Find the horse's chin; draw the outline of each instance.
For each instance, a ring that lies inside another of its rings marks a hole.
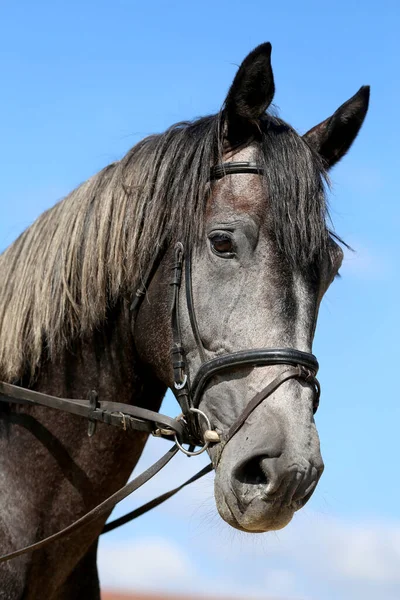
[[[275,502],[270,502],[260,497],[253,499],[248,505],[239,502],[234,494],[225,495],[222,491],[216,489],[215,492],[216,503],[218,511],[223,520],[233,527],[239,530],[250,533],[262,533],[279,530],[285,527],[292,519],[296,508],[291,506],[286,506],[280,505]]]

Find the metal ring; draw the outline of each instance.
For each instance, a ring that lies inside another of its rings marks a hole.
[[[180,251],[183,255],[184,250],[184,246],[183,246],[182,242],[178,241],[178,243],[177,241],[174,247],[174,250],[175,252]]]
[[[185,455],[190,456],[196,456],[201,454],[207,449],[209,445],[208,441],[197,451],[191,452],[185,449],[180,443],[177,438],[177,436],[175,433],[174,438],[175,442],[178,447]],[[204,418],[206,422],[207,429],[211,429],[211,424],[209,419],[207,415],[202,411],[196,408],[190,408],[189,411],[198,414]],[[182,418],[183,415],[181,415],[176,419]]]
[[[187,381],[187,375],[185,374],[183,379],[182,382],[178,383],[179,382],[174,382],[174,385],[175,389],[179,390],[183,389],[186,385]]]

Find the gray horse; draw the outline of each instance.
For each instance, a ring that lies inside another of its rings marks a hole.
[[[250,53],[240,66],[220,114],[181,124],[137,144],[121,161],[111,164],[37,219],[0,257],[0,379],[58,396],[84,399],[91,388],[98,390],[100,397],[158,410],[167,388],[172,386],[170,284],[174,242],[180,240],[192,253],[192,287],[201,341],[207,359],[250,348],[292,348],[310,353],[321,299],[338,272],[343,255],[338,238],[329,230],[325,194],[326,171],[345,155],[362,125],[368,107],[369,87],[364,87],[327,119],[301,137],[287,124],[267,112],[274,94],[270,44],[263,44]],[[101,424],[89,439],[85,420],[46,408],[10,405],[0,408],[0,554],[4,554],[55,532],[81,516],[126,482],[146,443],[146,434],[120,431]],[[215,498],[220,515],[232,526],[252,533],[283,528],[310,497],[324,468],[313,413],[313,388],[307,381],[292,379],[284,383],[252,412],[217,460],[215,450],[208,451],[216,467]],[[45,549],[0,565],[0,598],[4,600],[61,600],[100,599],[96,561],[97,541],[105,520],[101,519],[78,533]],[[226,431],[257,392],[282,372],[282,366],[234,368],[209,380],[199,405],[217,431]],[[166,234],[172,242],[151,282],[134,324],[129,309],[135,289]],[[180,298],[181,331],[191,378],[201,365],[184,297]],[[210,183],[210,167],[234,161],[251,161],[262,167],[262,173],[229,174]]]

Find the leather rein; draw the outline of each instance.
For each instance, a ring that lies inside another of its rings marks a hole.
[[[190,250],[185,250],[181,242],[176,242],[174,249],[173,275],[170,283],[172,290],[171,323],[173,344],[171,352],[174,380],[173,392],[183,413],[176,419],[142,408],[121,403],[101,400],[95,390],[90,391],[87,399],[74,399],[60,398],[0,381],[0,402],[29,405],[40,405],[88,418],[88,436],[94,435],[97,421],[128,430],[143,431],[169,440],[174,439],[175,443],[164,456],[142,473],[87,513],[62,530],[40,541],[0,557],[0,563],[24,554],[38,550],[61,538],[67,537],[75,531],[109,513],[121,501],[157,474],[180,450],[190,456],[202,453],[212,444],[217,449],[215,463],[219,462],[224,447],[243,425],[251,413],[282,384],[291,379],[303,380],[314,388],[313,409],[317,411],[320,394],[320,387],[317,379],[318,363],[313,354],[293,349],[254,349],[230,353],[207,360],[196,317],[192,287],[191,260]],[[284,364],[285,369],[250,400],[242,412],[226,432],[214,431],[208,417],[198,406],[209,380],[217,374],[245,367],[258,367]],[[201,361],[201,365],[191,382],[181,334],[179,303],[183,269],[185,270],[185,291],[187,308],[192,332]],[[213,469],[211,463],[181,485],[127,514],[105,525],[101,533],[106,533],[154,508]],[[134,321],[136,319],[144,296],[167,250],[168,242],[166,237],[154,255],[143,278],[143,283],[137,290],[131,306]],[[211,169],[210,181],[218,180],[229,174],[263,174],[265,170],[254,162],[233,162],[217,165]],[[189,445],[188,450],[183,447],[184,443]]]

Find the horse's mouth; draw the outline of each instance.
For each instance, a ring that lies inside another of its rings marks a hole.
[[[227,523],[236,529],[249,533],[263,533],[281,529],[287,525],[291,520],[295,512],[302,507],[306,500],[300,505],[300,501],[293,502],[288,505],[281,503],[276,499],[270,500],[261,495],[253,498],[247,503],[240,499],[231,491],[226,494],[221,490],[216,489],[215,492],[217,508],[220,515]]]

